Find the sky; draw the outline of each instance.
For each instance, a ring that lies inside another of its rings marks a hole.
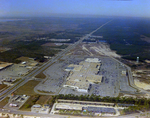
[[[7,16],[48,16],[59,15],[71,15],[69,16],[76,15],[81,15],[79,16],[86,15],[107,16],[124,16],[143,17],[150,17],[150,0],[0,0],[0,17]]]

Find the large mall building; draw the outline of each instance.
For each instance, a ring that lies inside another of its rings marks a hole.
[[[102,75],[98,75],[98,74],[100,70],[101,64],[101,60],[100,60],[97,58],[87,58],[86,60],[79,63],[79,65],[76,65],[72,64],[68,66],[65,70],[66,71],[70,71],[70,73],[67,79],[67,81],[65,85],[62,86],[65,87],[69,87],[78,91],[78,92],[82,92],[87,93],[90,89],[92,84],[95,83],[101,83],[102,79]]]

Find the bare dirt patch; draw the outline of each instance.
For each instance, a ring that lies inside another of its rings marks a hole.
[[[9,48],[1,47],[0,47],[0,52],[4,52],[12,49]]]
[[[90,56],[94,56],[93,55],[85,46],[86,45],[82,45],[82,50],[85,50]]]
[[[134,70],[133,73],[132,71],[133,77],[141,82],[146,83],[144,84],[149,84],[150,86],[150,78],[149,74],[150,76],[150,71],[145,69],[146,70]]]
[[[134,78],[134,82],[136,86],[145,90],[150,90],[150,84],[145,83],[140,81],[141,80],[135,79]]]
[[[29,59],[29,57],[22,57],[24,56],[17,58],[17,60],[26,61],[30,60]]]
[[[143,40],[149,43],[150,43],[150,38],[144,35],[141,35],[141,40]]]
[[[59,46],[54,43],[46,43],[41,46]]]
[[[89,56],[89,53],[85,50],[83,50],[82,44],[78,45],[77,44],[76,48],[73,49],[68,53],[65,55],[84,55],[85,57],[85,55]]]
[[[1,90],[7,87],[8,86],[4,84],[0,84],[0,90]]]
[[[150,60],[145,60],[146,63],[150,63]]]
[[[75,46],[77,47],[73,49],[66,55],[72,55],[70,54],[77,55],[82,55],[87,56],[85,55],[90,56],[104,56],[102,55],[107,56],[118,58],[121,58],[121,56],[115,53],[117,52],[113,51],[112,51],[107,43],[103,43],[103,42],[101,43],[90,43],[86,44],[88,43],[83,43],[77,46]]]
[[[102,55],[113,57],[120,58],[121,56],[115,53],[117,52],[113,51],[112,51],[107,43],[100,43],[96,44],[98,43],[92,44],[93,43],[89,44],[84,44],[83,46],[85,47],[82,49],[88,51],[92,56],[93,54],[93,53],[97,55],[97,54]]]

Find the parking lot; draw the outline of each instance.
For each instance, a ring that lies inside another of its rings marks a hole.
[[[128,76],[124,75],[122,75],[122,70],[123,70],[127,69],[122,65],[121,65],[116,61],[109,57],[102,57],[100,58],[102,62],[102,63],[99,75],[103,75],[103,78],[102,83],[98,84],[94,84],[92,87],[90,94],[93,94],[103,96],[117,97],[118,96],[120,91],[133,92],[135,91],[135,89],[129,86],[128,80]]]
[[[65,84],[67,76],[68,76],[69,72],[65,71],[64,69],[70,64],[76,64],[80,63],[80,61],[84,60],[84,57],[76,57],[76,58],[73,56],[64,56],[63,58],[52,65],[47,69],[44,72],[44,73],[47,77],[46,76],[46,80],[45,80],[38,85],[36,86],[35,91],[38,93],[45,94],[49,95],[47,94],[71,94],[80,95],[84,93],[79,93],[69,88],[63,88],[62,86]]]
[[[20,65],[19,64],[15,64],[5,69],[0,71],[0,78],[1,80],[7,78],[5,79],[9,78],[16,79],[21,77],[21,76],[26,74],[27,72],[28,74],[29,69],[28,69],[24,67],[20,67]]]
[[[70,88],[65,87],[67,88],[61,87],[65,84],[67,76],[70,73],[63,70],[70,64],[78,64],[82,61],[86,59],[88,57],[82,56],[72,55],[70,56],[64,56],[62,59],[55,63],[47,69],[44,73],[47,77],[46,79],[37,86],[36,85],[36,90],[39,92],[45,92],[45,94],[49,94],[47,93],[54,94],[67,94],[82,95],[89,94],[89,95],[93,94],[103,96],[117,97],[118,96],[120,92],[134,92],[135,90],[135,89],[129,86],[128,80],[128,76],[126,75],[122,75],[122,71],[127,69],[122,65],[120,63],[115,60],[111,58],[106,56],[103,56],[97,57],[101,60],[102,64],[99,71],[98,75],[103,75],[103,77],[101,83],[96,84],[92,84],[92,87],[89,93],[84,93],[78,92]]]
[[[18,64],[14,64],[1,70],[0,73],[0,81],[5,80],[7,80],[12,79],[10,80],[16,79],[14,80],[21,78],[26,75],[34,69],[37,68],[38,62],[34,61],[34,60],[33,58],[25,57],[21,57],[17,59],[22,61]]]
[[[58,94],[58,90],[59,92],[62,87],[62,85],[65,80],[65,78],[67,74],[68,73],[64,71],[63,68],[60,67],[63,66],[63,63],[56,63],[54,64],[45,71],[44,70],[44,74],[48,77],[45,78],[47,79],[42,82],[37,86],[36,85],[36,90],[38,90],[40,92],[44,92],[54,94]]]
[[[83,95],[87,95],[87,93],[84,93],[78,92],[72,89],[68,88],[62,88],[60,92],[58,93],[60,94],[64,94],[64,95],[69,94],[80,95],[78,96]]]

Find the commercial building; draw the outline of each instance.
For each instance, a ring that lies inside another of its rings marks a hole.
[[[35,113],[39,112],[42,107],[41,105],[37,104],[33,105],[31,108],[31,112],[35,112]]]
[[[101,60],[100,60],[97,58],[87,58],[86,60],[79,63],[79,65],[74,65],[72,64],[68,66],[65,70],[68,71],[70,71],[70,74],[65,85],[62,87],[69,87],[78,91],[78,92],[82,92],[87,93],[90,89],[90,84],[96,83],[100,83],[102,79],[102,75],[98,75],[98,74],[100,70],[101,64]]]
[[[113,108],[115,108],[115,104],[113,103],[98,102],[86,101],[69,100],[68,100],[58,99],[57,103],[55,103],[55,109],[58,113],[58,110],[65,110],[69,111],[71,110],[75,111],[77,110],[83,112],[87,112],[85,111],[91,112],[96,114],[105,113],[112,114],[116,114],[116,110]]]
[[[88,58],[84,61],[88,62],[92,62],[101,63],[101,62],[102,61],[97,58]]]
[[[83,66],[81,65],[77,65],[71,64],[64,70],[67,71],[80,71],[81,70]]]
[[[50,110],[50,109],[49,105],[44,105],[43,108],[40,104],[36,104],[31,107],[31,112],[38,113],[48,114]]]
[[[127,74],[126,70],[122,70],[122,76],[126,76]]]
[[[0,62],[0,70],[2,70],[13,65],[13,63]]]
[[[115,105],[115,103],[112,103],[100,102],[86,101],[73,100],[69,100],[59,99],[56,101],[59,103],[65,103],[63,104],[67,103],[74,104],[87,105],[91,105],[96,106],[94,105],[107,106],[111,107],[109,106],[114,107]]]
[[[58,104],[57,104],[55,108],[57,109],[55,110],[78,110],[82,111],[82,106],[80,105],[72,104],[68,104],[60,103]]]
[[[127,108],[131,106],[136,106],[133,104],[127,104],[117,103],[101,102],[85,101],[74,100],[70,100],[59,99],[55,102],[51,111],[52,114],[59,113],[60,113],[60,109],[63,114],[63,112],[66,113],[71,113],[72,115],[72,111],[79,111],[79,113],[83,114],[84,112],[88,113],[92,113],[96,115],[96,116],[100,116],[102,115],[107,116],[105,115],[111,116],[109,115],[114,116],[112,115],[117,116],[119,115],[119,109],[122,109]]]

